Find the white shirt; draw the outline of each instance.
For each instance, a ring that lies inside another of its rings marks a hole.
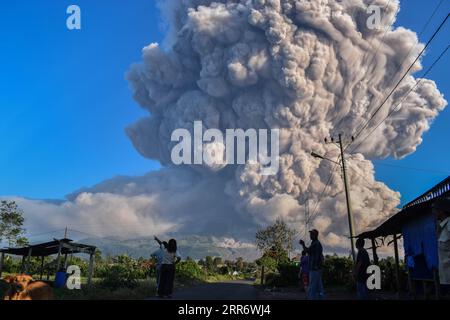
[[[162,264],[174,264],[177,259],[180,258],[181,258],[178,254],[177,252],[173,253],[168,252],[165,248],[162,260]]]

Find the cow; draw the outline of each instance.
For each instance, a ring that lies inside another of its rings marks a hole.
[[[4,300],[53,300],[53,291],[51,287],[46,283],[41,281],[36,281],[29,275],[22,275],[11,276],[7,276],[3,279],[9,286],[4,297]]]

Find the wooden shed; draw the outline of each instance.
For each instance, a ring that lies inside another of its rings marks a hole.
[[[450,177],[448,177],[435,186],[404,206],[399,212],[388,219],[376,228],[370,231],[364,232],[357,236],[359,238],[369,239],[372,244],[372,251],[374,263],[378,264],[377,247],[380,242],[384,242],[384,238],[392,236],[392,241],[387,244],[393,243],[396,273],[396,280],[397,288],[400,288],[400,274],[398,240],[403,237],[405,264],[407,266],[409,287],[412,294],[416,296],[416,285],[421,285],[425,294],[429,284],[433,284],[435,296],[439,299],[440,293],[440,286],[438,270],[438,260],[436,226],[436,218],[432,212],[432,204],[437,198],[450,196]]]
[[[41,267],[40,278],[42,279],[44,267],[44,257],[52,255],[57,255],[55,272],[57,272],[62,266],[67,267],[68,259],[68,255],[79,253],[89,254],[88,281],[88,285],[91,284],[94,265],[94,259],[96,247],[91,245],[76,243],[70,239],[65,238],[61,239],[54,239],[53,241],[16,248],[10,248],[0,249],[0,278],[2,274],[4,258],[6,254],[20,256],[22,257],[21,269],[21,273],[28,273],[30,257],[41,257]]]

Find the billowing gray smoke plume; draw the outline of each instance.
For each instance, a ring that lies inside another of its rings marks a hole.
[[[68,211],[78,218],[104,224],[103,233],[142,234],[157,232],[203,233],[249,241],[258,227],[264,226],[280,217],[301,232],[304,225],[304,204],[307,198],[312,212],[318,202],[311,224],[320,230],[325,244],[335,248],[348,248],[348,229],[342,179],[339,170],[334,170],[334,178],[323,198],[318,201],[335,165],[310,157],[311,150],[335,159],[339,156],[336,146],[323,143],[324,138],[341,133],[352,135],[370,117],[423,47],[414,32],[403,28],[392,28],[399,5],[398,0],[313,0],[247,0],[237,1],[173,0],[161,2],[160,6],[167,23],[167,37],[163,45],[151,44],[143,49],[143,62],[132,66],[127,76],[137,101],[150,115],[127,127],[126,132],[136,148],[143,156],[160,161],[165,168],[138,178],[116,178],[75,194],[64,205],[51,205],[55,211]],[[403,102],[400,108],[379,127],[348,159],[350,181],[356,229],[360,232],[384,219],[395,211],[400,195],[374,179],[374,168],[368,158],[401,158],[415,151],[431,122],[445,106],[446,102],[433,81],[424,79]],[[205,128],[217,128],[223,131],[227,128],[279,128],[281,133],[280,154],[280,169],[277,175],[261,176],[256,165],[230,165],[220,169],[200,165],[176,167],[171,164],[170,155],[174,143],[170,141],[172,131],[178,128],[192,130],[193,122],[201,119]],[[417,82],[412,74],[420,70],[422,66],[418,63],[367,128],[366,133],[389,113]],[[380,28],[368,29],[366,8],[370,3],[384,8]],[[125,222],[115,228],[110,226],[111,219]],[[128,227],[127,220],[140,223]]]

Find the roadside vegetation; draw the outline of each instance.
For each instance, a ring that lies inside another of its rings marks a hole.
[[[258,270],[256,283],[267,289],[274,289],[286,287],[300,287],[300,281],[298,277],[299,269],[299,263],[298,259],[290,259],[288,253],[292,251],[293,240],[296,236],[296,232],[290,228],[283,220],[277,220],[273,225],[261,230],[256,233],[256,243],[258,248],[263,254],[256,262],[259,267]],[[335,255],[325,255],[322,274],[324,286],[328,288],[335,288],[344,291],[353,292],[356,285],[352,276],[353,266],[353,262],[350,256],[347,257]],[[387,291],[391,291],[395,290],[395,265],[393,257],[379,260],[379,264],[382,274],[382,288]],[[404,266],[400,265],[400,285],[402,290],[405,290],[407,286],[407,275]],[[261,274],[264,268],[264,275]]]
[[[126,255],[121,255],[113,257],[104,257],[98,250],[95,257],[94,277],[91,286],[87,286],[88,261],[75,256],[69,258],[69,263],[80,267],[82,279],[82,290],[71,290],[63,288],[53,290],[57,299],[143,299],[153,297],[156,293],[156,264],[154,260],[142,258],[135,259]],[[175,285],[178,289],[182,287],[204,282],[212,282],[250,278],[255,277],[257,267],[256,263],[249,263],[240,258],[233,261],[220,258],[207,256],[203,259],[196,261],[188,257],[187,259],[177,264]],[[6,255],[4,263],[4,275],[20,273],[21,260]],[[41,260],[32,258],[29,271],[38,281],[40,272]],[[45,272],[42,280],[51,282],[54,280],[54,269],[48,277]],[[44,265],[55,266],[55,257],[50,258],[46,257]],[[2,296],[7,287],[0,284],[0,296]]]
[[[256,245],[262,254],[260,258],[253,262],[248,262],[241,258],[233,260],[225,260],[220,257],[207,256],[197,261],[188,257],[176,265],[176,274],[175,285],[176,289],[199,283],[214,282],[243,279],[251,280],[262,288],[270,290],[285,287],[300,287],[298,277],[299,265],[298,260],[290,258],[296,233],[283,220],[277,220],[274,224],[256,233]],[[97,250],[95,257],[94,276],[91,286],[87,286],[88,261],[76,256],[68,257],[67,265],[76,265],[81,269],[82,285],[81,290],[54,289],[56,299],[143,299],[153,297],[156,293],[156,260],[141,258],[136,259],[126,255],[107,257]],[[23,220],[22,212],[14,202],[1,201],[0,206],[0,240],[5,240],[10,245],[27,245],[27,240],[24,236]],[[352,262],[350,258],[336,255],[327,255],[324,260],[323,275],[324,285],[329,288],[333,287],[351,291],[355,288],[352,276]],[[381,260],[379,264],[382,271],[382,287],[388,290],[395,290],[394,263],[392,258]],[[3,264],[3,275],[20,273],[21,259],[6,255]],[[44,258],[44,267],[43,280],[51,283],[54,279],[56,260],[56,256]],[[28,271],[37,281],[41,272],[41,259],[31,257]],[[407,277],[402,267],[401,286],[405,289]],[[0,280],[0,298],[8,287]]]

